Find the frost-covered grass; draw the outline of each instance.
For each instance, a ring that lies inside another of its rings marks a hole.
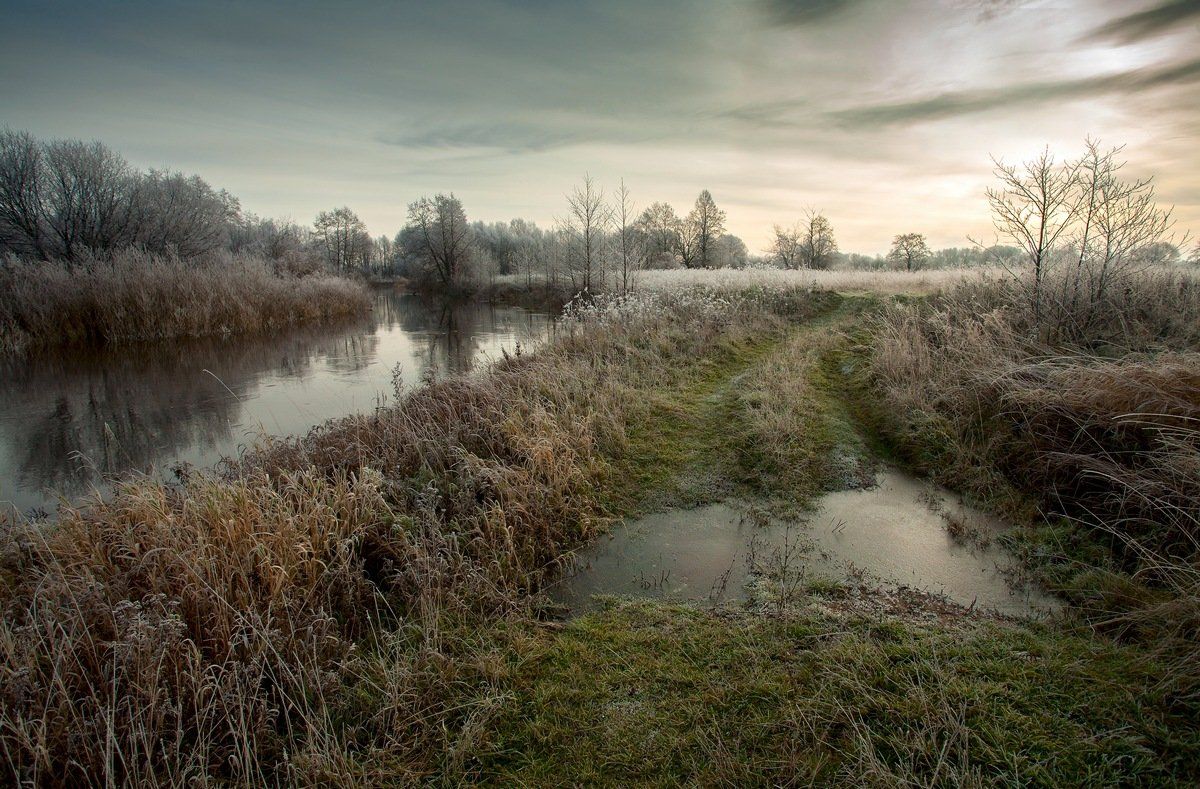
[[[698,286],[703,286],[719,290],[734,290],[750,288],[786,289],[807,288],[840,291],[863,291],[888,294],[937,292],[967,279],[977,278],[993,269],[961,268],[918,271],[816,270],[792,270],[757,268],[753,269],[686,269],[641,271],[636,274],[635,287],[640,290],[659,291]]]
[[[814,289],[847,292],[868,292],[882,294],[928,294],[945,290],[962,281],[1004,274],[1002,269],[990,267],[935,269],[911,272],[886,270],[788,270],[772,268],[727,269],[654,269],[635,272],[631,278],[630,290],[644,292],[661,292],[700,288],[723,292],[751,290],[797,291]],[[506,275],[495,278],[492,287],[523,290],[531,286],[523,275]],[[603,277],[597,292],[616,292],[621,289],[609,277]],[[560,280],[559,288],[565,292],[573,291],[568,282]],[[545,284],[541,277],[534,277],[533,286],[541,287]]]

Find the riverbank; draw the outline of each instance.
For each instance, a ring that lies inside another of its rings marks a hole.
[[[784,514],[801,511],[824,491],[866,483],[881,441],[845,393],[858,382],[859,338],[879,302],[798,288],[654,293],[575,306],[545,349],[502,359],[487,375],[438,379],[371,413],[335,420],[304,437],[269,443],[214,476],[195,472],[181,488],[146,482],[127,485],[107,503],[65,512],[50,530],[34,525],[9,530],[4,552],[5,623],[0,645],[0,747],[12,773],[46,783],[106,775],[116,781],[209,776],[236,782],[369,784],[426,781],[809,783],[1189,783],[1198,773],[1195,699],[1162,682],[1165,664],[1150,644],[1120,641],[1073,614],[1038,625],[930,598],[844,583],[795,584],[782,561],[749,605],[707,612],[685,605],[627,601],[562,624],[540,592],[569,560],[569,553],[620,517],[748,495]]]
[[[267,261],[215,253],[204,259],[183,261],[172,257],[128,251],[118,253],[110,260],[95,260],[79,263],[10,260],[0,264],[0,353],[17,354],[41,347],[76,343],[115,344],[186,337],[265,333],[304,323],[313,323],[366,314],[370,309],[370,296],[362,285],[324,274],[299,277],[274,274]]]

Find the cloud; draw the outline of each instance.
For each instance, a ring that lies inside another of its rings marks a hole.
[[[1112,94],[1126,94],[1148,89],[1188,83],[1200,80],[1200,58],[1171,66],[1143,69],[1071,80],[1019,84],[997,88],[950,92],[912,101],[860,106],[833,112],[828,115],[841,125],[856,128],[874,128],[950,118],[998,109],[1041,104],[1055,100],[1072,100]]]
[[[1128,44],[1160,34],[1194,17],[1200,17],[1200,3],[1195,0],[1170,0],[1162,4],[1144,11],[1120,17],[1100,26],[1085,37],[1091,40],[1115,40]]]
[[[513,154],[538,152],[586,142],[589,136],[581,131],[517,122],[434,124],[386,132],[378,135],[379,141],[389,145],[418,149],[490,149]]]
[[[785,25],[803,26],[822,22],[836,15],[850,7],[859,4],[862,0],[762,0],[762,4],[768,15],[774,20]]]

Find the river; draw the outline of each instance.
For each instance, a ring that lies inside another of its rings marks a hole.
[[[331,418],[371,409],[392,393],[395,370],[406,385],[417,384],[428,371],[462,372],[517,349],[537,346],[549,333],[551,318],[516,307],[472,303],[449,306],[386,290],[375,290],[373,313],[358,321],[301,328],[269,336],[230,336],[112,347],[73,347],[0,362],[0,502],[26,513],[53,512],[62,498],[72,502],[106,489],[108,479],[133,472],[168,477],[179,462],[209,468],[224,456],[234,455],[263,435],[297,435]]]

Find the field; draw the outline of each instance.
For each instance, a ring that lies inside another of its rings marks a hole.
[[[0,634],[0,757],[11,780],[50,785],[101,783],[393,784],[397,783],[842,785],[1192,785],[1200,774],[1196,495],[1200,301],[1196,280],[1170,272],[1144,284],[1114,315],[1063,344],[1044,339],[1012,283],[971,273],[643,273],[636,294],[573,302],[546,348],[502,359],[484,374],[434,379],[370,413],[331,422],[300,438],[267,442],[215,472],[195,472],[179,487],[142,480],[47,523],[8,523],[1,552],[5,618]],[[713,610],[624,599],[565,623],[541,593],[576,548],[622,516],[744,495],[793,512],[865,475],[883,457],[960,488],[1019,527],[1007,538],[1032,576],[1073,603],[1060,617],[1039,624],[855,583],[791,584],[782,563],[747,605]]]

